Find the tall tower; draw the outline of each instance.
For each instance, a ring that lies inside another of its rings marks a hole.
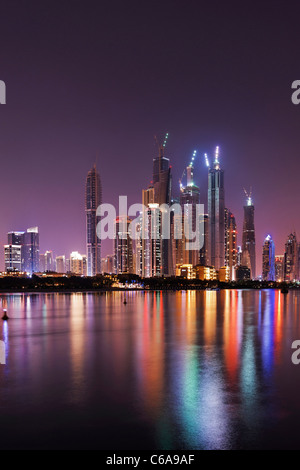
[[[114,232],[114,271],[116,274],[129,273],[133,273],[133,260],[132,241],[132,237],[130,231],[130,227],[131,219],[126,216],[119,216],[115,221]]]
[[[252,199],[252,192],[247,193],[244,189],[247,198],[247,202],[244,208],[243,236],[242,241],[242,264],[250,269],[250,273],[251,279],[255,279],[256,275],[256,259],[255,236],[254,213],[254,207]]]
[[[236,223],[235,218],[231,211],[225,208],[225,265],[230,268],[230,280],[235,280],[235,268],[237,264],[237,234]]]
[[[88,276],[93,276],[101,272],[101,240],[97,236],[96,230],[99,219],[96,215],[97,208],[102,202],[102,189],[100,177],[95,165],[88,173],[86,180],[85,202],[86,216],[86,231],[87,253],[87,272]]]
[[[208,178],[208,204],[209,226],[209,233],[210,261],[212,266],[213,266],[218,270],[224,266],[225,238],[225,231],[224,227],[225,219],[224,183],[224,172],[221,170],[219,160],[219,147],[217,147],[215,153],[214,167],[209,169]]]
[[[263,258],[262,256],[263,269],[262,276],[263,280],[270,281],[275,281],[275,246],[273,241],[270,235],[268,235],[265,240],[264,242],[263,249]]]
[[[181,190],[180,197],[180,206],[181,204],[183,218],[182,223],[182,227],[184,227],[184,222],[191,222],[190,231],[190,242],[192,239],[192,232],[195,233],[200,227],[200,220],[197,220],[197,205],[200,204],[200,191],[198,186],[194,182],[193,176],[194,166],[193,161],[197,152],[195,150],[190,165],[186,168],[187,180],[187,184],[184,188],[181,184],[180,189]],[[182,234],[182,256],[184,264],[191,264],[194,266],[199,264],[200,256],[200,250],[187,250],[185,246],[187,241],[184,234]]]
[[[31,274],[35,272],[39,272],[39,234],[38,227],[32,227],[28,228],[24,234],[24,240],[22,249],[23,253],[23,270]]]
[[[157,140],[156,140],[158,147],[158,156],[153,159],[153,176],[154,198],[154,203],[159,205],[166,204],[170,205],[171,201],[171,169],[169,159],[165,156],[165,152],[168,136],[167,132],[163,144],[159,144]],[[173,275],[172,254],[172,245],[171,240],[166,239],[162,239],[162,266],[161,275]]]
[[[168,132],[162,145],[157,142],[158,148],[158,156],[153,159],[153,179],[154,193],[155,203],[162,204],[170,204],[171,200],[171,168],[169,163],[169,159],[165,157],[165,150],[168,137]]]
[[[298,246],[297,242],[296,233],[291,233],[288,237],[288,239],[285,245],[284,266],[284,281],[293,281],[298,279]]]

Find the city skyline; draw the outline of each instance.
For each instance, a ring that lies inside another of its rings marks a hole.
[[[212,213],[212,208],[218,214],[222,213],[220,219],[222,223],[216,223],[215,232],[219,230],[223,233],[221,242],[223,261],[217,265],[211,262],[213,250],[213,239],[209,215],[208,218],[208,229],[204,228],[207,237],[203,242],[208,245],[208,253],[207,257],[211,261],[203,265],[214,267],[218,271],[221,267],[228,266],[230,271],[229,279],[235,280],[233,268],[239,265],[248,267],[251,273],[250,278],[261,278],[266,280],[275,280],[275,258],[283,258],[283,279],[288,280],[299,279],[300,253],[295,232],[289,235],[283,252],[274,251],[275,245],[272,239],[273,274],[271,279],[266,279],[264,255],[266,243],[271,238],[269,234],[264,240],[261,249],[256,250],[255,237],[254,206],[251,189],[249,193],[244,189],[245,197],[244,214],[242,239],[237,239],[237,227],[235,217],[231,211],[225,207],[225,196],[224,173],[220,164],[220,147],[217,146],[214,153],[214,159],[211,167],[208,154],[204,152],[202,160],[208,171],[208,200],[215,201],[207,205],[208,212]],[[8,239],[5,245],[5,265],[31,273],[42,271],[56,271],[56,259],[64,257],[65,270],[61,272],[73,272],[70,268],[72,264],[71,259],[74,252],[80,257],[86,257],[86,272],[88,276],[102,273],[102,265],[106,257],[112,256],[116,258],[118,237],[111,241],[112,246],[110,251],[101,256],[101,245],[103,241],[98,239],[96,235],[97,222],[101,220],[96,214],[97,208],[102,202],[102,189],[101,178],[95,163],[87,174],[85,188],[86,233],[86,254],[81,255],[77,250],[72,251],[69,258],[60,250],[59,255],[51,250],[46,250],[45,254],[40,254],[39,243],[39,227],[33,227],[24,231],[10,231],[7,235]],[[195,157],[198,151],[194,150],[191,162],[185,169],[183,174],[179,181],[179,198],[178,191],[172,192],[172,179],[170,159],[166,157],[166,146],[169,133],[167,133],[162,145],[155,136],[155,140],[158,145],[158,156],[153,158],[153,177],[147,190],[142,191],[142,203],[147,206],[150,202],[148,211],[156,210],[159,204],[170,204],[179,202],[185,214],[184,204],[193,204],[199,202],[199,189],[194,180]],[[202,264],[200,252],[195,257],[195,253],[184,254],[184,250],[176,248],[166,240],[160,240],[159,245],[159,255],[157,259],[160,265],[155,275],[174,275],[176,264]],[[142,268],[146,254],[146,247],[141,244],[140,249],[142,254],[140,260],[131,260],[131,268],[127,271],[142,275],[147,272]],[[255,276],[255,250],[258,256],[262,253],[262,271]],[[115,259],[114,264],[114,273],[127,272],[117,267],[119,262]],[[291,256],[288,248],[291,237],[295,246]],[[238,250],[242,245],[241,260],[238,261]],[[37,241],[31,240],[32,236],[37,237]],[[76,269],[77,274],[85,272]],[[18,245],[22,245],[22,253],[19,249]],[[290,273],[286,275],[286,269],[290,269]],[[168,257],[170,265],[166,268]],[[186,177],[186,186],[182,181]],[[140,262],[141,268],[136,267]],[[132,219],[128,218],[129,224]],[[28,254],[23,254],[29,250]],[[292,264],[291,268],[287,267]]]

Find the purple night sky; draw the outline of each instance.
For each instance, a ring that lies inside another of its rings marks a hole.
[[[129,203],[141,202],[141,190],[147,187],[151,179],[153,158],[156,154],[153,136],[169,132],[167,155],[171,161],[173,176],[173,193],[178,194],[178,180],[194,149],[198,150],[195,178],[200,187],[202,202],[206,203],[207,185],[207,171],[202,153],[212,153],[216,144],[221,148],[221,165],[225,172],[225,204],[235,215],[238,226],[238,244],[241,244],[244,196],[243,189],[252,186],[256,215],[257,270],[260,274],[262,243],[269,232],[275,241],[276,254],[281,254],[288,234],[296,229],[300,238],[299,206],[300,107],[291,103],[291,83],[300,78],[299,61],[299,3],[282,1],[262,2],[234,2],[189,0],[137,1],[29,1],[11,0],[1,4],[0,56],[1,66],[0,79],[5,81],[7,88],[7,104],[0,107],[1,202],[0,219],[1,269],[4,269],[3,248],[8,230],[20,230],[39,225],[41,252],[52,249],[56,255],[67,254],[74,250],[85,253],[84,191],[86,174],[96,159],[103,185],[103,202],[117,203],[119,195],[128,195]],[[111,243],[105,242],[102,255],[112,252]]]

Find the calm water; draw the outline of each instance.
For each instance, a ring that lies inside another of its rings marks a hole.
[[[6,342],[7,365],[0,365],[0,448],[73,448],[128,449],[300,448],[300,367],[291,363],[291,343],[300,337],[300,293],[292,292],[286,296],[277,291],[229,291],[181,293],[137,292],[128,294],[128,305],[123,305],[124,293],[90,294],[0,295],[0,306],[7,307],[11,318],[8,323],[1,323],[0,339]]]

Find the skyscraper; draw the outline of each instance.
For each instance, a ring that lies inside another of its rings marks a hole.
[[[87,274],[87,259],[86,255],[82,255],[76,251],[70,254],[70,269],[71,273],[82,276],[86,276]]]
[[[87,272],[88,276],[93,276],[101,272],[101,240],[97,236],[96,229],[97,231],[97,224],[99,221],[99,217],[97,217],[96,212],[98,207],[102,202],[102,190],[100,177],[95,165],[88,173],[86,181],[85,201],[86,217],[86,230],[87,252]]]
[[[65,273],[66,271],[66,264],[65,255],[61,255],[56,257],[56,272],[59,273]]]
[[[209,236],[210,258],[211,265],[215,267],[217,270],[224,266],[225,238],[225,231],[224,227],[225,219],[224,185],[224,172],[221,170],[219,160],[219,147],[217,147],[215,153],[214,167],[209,169],[208,178],[208,204],[209,226]]]
[[[157,157],[153,159],[153,179],[154,193],[155,203],[162,204],[170,204],[171,200],[171,168],[169,163],[169,159],[165,157],[165,151],[168,134],[166,135],[164,143],[158,146],[158,150],[159,152]]]
[[[203,228],[203,232],[202,234],[204,242],[202,247],[200,250],[200,255],[199,264],[203,266],[209,266],[210,264],[209,249],[209,221],[208,214],[204,214],[202,217],[200,228],[201,227]]]
[[[250,268],[251,278],[255,280],[256,274],[256,260],[255,237],[254,212],[254,206],[252,201],[251,192],[246,194],[247,198],[247,203],[244,207],[244,219],[243,228],[242,251],[242,264]]]
[[[114,240],[114,271],[116,274],[127,273],[133,273],[133,260],[132,241],[132,237],[130,231],[130,227],[131,219],[126,216],[120,216],[115,220],[114,231],[115,229]]]
[[[162,145],[158,145],[158,156],[153,159],[153,176],[154,198],[154,203],[159,205],[166,204],[170,205],[171,201],[171,168],[169,163],[169,159],[165,157],[165,150],[168,137],[168,132]],[[172,250],[172,243],[170,239],[163,239],[161,243],[162,245],[162,270],[161,274],[168,275],[173,275]]]
[[[4,246],[5,254],[5,267],[6,271],[23,271],[23,253],[24,235],[23,231],[16,232],[18,231],[13,231],[8,233],[7,237],[8,239],[8,244]]]
[[[148,241],[147,239],[146,252],[148,253],[147,258],[149,260],[149,264],[147,267],[147,272],[150,277],[161,276],[163,273],[163,242],[169,240],[162,240],[162,213],[160,209],[158,204],[154,203],[155,204],[149,204],[147,213],[148,217],[148,223],[150,234]]]
[[[187,183],[184,188],[181,184],[180,203],[182,211],[182,229],[185,225],[189,225],[190,233],[189,239],[185,238],[184,230],[182,230],[182,241],[183,264],[190,264],[194,266],[199,265],[200,255],[200,250],[186,250],[186,242],[192,241],[192,233],[194,233],[200,229],[200,219],[197,220],[197,207],[200,203],[200,191],[198,186],[194,184],[193,176],[194,166],[192,161],[186,169],[187,177]]]
[[[229,276],[230,280],[235,280],[235,268],[237,264],[237,234],[236,223],[235,218],[231,211],[225,208],[225,266],[229,267]]]
[[[298,246],[297,242],[296,233],[294,232],[289,235],[287,241],[285,245],[284,266],[284,281],[293,281],[298,279]]]
[[[12,266],[19,263],[19,256],[21,256],[21,263],[20,270],[31,274],[39,271],[39,236],[38,227],[33,227],[26,230],[26,232],[20,231],[13,231],[8,233],[8,243],[6,251],[6,267],[8,262],[9,256],[12,256],[11,260]],[[15,248],[13,250],[12,247],[16,247],[19,246],[20,250]],[[8,249],[9,245],[12,248]],[[14,262],[13,259],[14,257],[16,257]]]
[[[284,255],[276,255],[275,258],[275,280],[279,282],[283,281],[284,279]]]
[[[270,235],[268,235],[264,241],[263,250],[262,260],[263,268],[262,276],[263,280],[270,281],[275,281],[275,246],[273,241]]]
[[[33,227],[26,230],[24,234],[22,252],[23,250],[23,271],[27,272],[27,273],[31,274],[35,272],[39,272],[39,234],[38,227]]]
[[[52,251],[46,251],[44,255],[45,259],[45,271],[55,271],[54,260]]]
[[[149,247],[150,245],[148,240],[150,236],[150,230],[149,223],[148,210],[149,204],[154,204],[154,187],[150,186],[147,190],[142,190],[142,203],[144,207],[142,216],[141,239],[141,243],[142,247],[141,252],[141,258],[140,263],[142,266],[141,273],[142,277],[150,277],[150,252]]]
[[[21,272],[22,270],[22,257],[21,253],[22,247],[21,245],[14,245],[10,244],[4,246],[5,260],[5,271],[7,272],[16,271]]]

